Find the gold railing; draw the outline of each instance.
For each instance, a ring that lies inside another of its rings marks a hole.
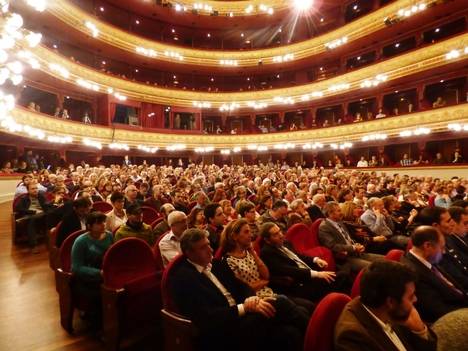
[[[317,142],[324,143],[357,142],[364,136],[377,133],[386,133],[389,138],[398,136],[401,131],[415,129],[421,127],[429,128],[434,132],[448,131],[447,124],[457,122],[468,123],[468,103],[448,107],[370,121],[333,127],[297,131],[262,134],[220,135],[203,135],[164,133],[140,130],[118,129],[96,125],[90,125],[51,117],[22,108],[13,109],[12,115],[17,123],[40,129],[47,133],[61,136],[68,135],[73,137],[75,143],[80,143],[82,138],[89,138],[105,144],[113,142],[125,143],[132,147],[141,144],[162,147],[175,144],[185,144],[189,150],[198,147],[212,146],[218,149],[240,147],[244,149],[249,144],[272,146],[283,143],[294,143],[298,145]]]
[[[149,50],[153,50],[159,54],[153,59],[183,64],[189,64],[207,67],[220,67],[220,60],[236,60],[239,67],[258,66],[260,59],[263,65],[278,64],[273,61],[274,57],[294,54],[294,60],[303,59],[327,51],[325,44],[347,36],[348,43],[369,35],[386,27],[383,19],[397,15],[399,9],[410,7],[415,4],[414,0],[398,0],[355,21],[330,32],[308,40],[293,44],[279,47],[255,50],[238,51],[202,50],[182,47],[154,41],[143,38],[103,22],[66,0],[55,0],[50,2],[47,11],[74,29],[90,35],[90,30],[86,27],[85,22],[91,22],[98,28],[99,34],[96,39],[105,43],[133,53],[140,47]],[[177,53],[183,57],[183,62],[165,55],[165,51]]]
[[[176,106],[192,107],[194,101],[207,102],[211,103],[212,108],[218,108],[223,104],[234,102],[240,104],[240,108],[247,108],[249,102],[254,101],[258,103],[263,102],[269,105],[282,105],[275,101],[275,97],[291,98],[296,102],[301,102],[304,94],[310,94],[314,92],[322,92],[324,97],[332,96],[362,89],[361,84],[366,80],[373,79],[380,74],[386,75],[389,81],[460,61],[465,60],[468,56],[463,50],[468,44],[468,32],[438,43],[405,54],[329,79],[309,84],[286,88],[256,91],[229,93],[219,92],[215,93],[190,91],[179,89],[162,88],[121,78],[103,73],[72,61],[43,46],[31,50],[40,62],[42,71],[59,79],[76,84],[77,79],[82,79],[99,84],[99,92],[106,93],[109,87],[134,100]],[[50,68],[50,63],[55,63],[67,69],[71,75],[66,78]],[[445,54],[454,49],[459,49],[462,54],[457,58],[448,60]],[[350,86],[343,90],[333,90],[329,88],[346,82]]]

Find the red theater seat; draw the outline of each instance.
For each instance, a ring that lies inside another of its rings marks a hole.
[[[73,333],[73,320],[74,310],[77,309],[83,311],[88,310],[88,301],[82,297],[73,293],[73,274],[71,271],[71,250],[76,238],[85,232],[84,230],[80,230],[69,235],[62,244],[59,250],[59,267],[55,270],[56,288],[59,295],[60,317],[62,327],[69,333]]]
[[[106,202],[102,201],[98,201],[93,203],[92,207],[94,211],[99,211],[106,214],[107,213],[113,210],[113,206],[110,204]]]
[[[154,209],[150,207],[146,206],[141,206],[143,217],[143,222],[147,224],[151,224],[155,221],[160,217],[159,213]]]
[[[102,295],[103,307],[103,329],[105,342],[108,350],[117,350],[124,338],[134,340],[154,332],[160,319],[161,300],[160,287],[160,275],[156,268],[154,256],[150,246],[142,240],[137,238],[125,238],[112,245],[104,256],[102,265],[103,275]]]
[[[163,273],[161,284],[162,299],[163,301],[162,320],[164,335],[164,350],[190,351],[194,350],[194,339],[197,335],[197,331],[190,320],[179,314],[179,310],[173,301],[170,290],[170,281],[171,277],[178,268],[180,264],[184,259],[184,255],[179,255],[172,261],[167,266]]]
[[[385,258],[389,260],[399,262],[401,258],[404,254],[404,252],[403,250],[393,249],[386,254]]]
[[[358,274],[355,279],[351,289],[351,293],[350,294],[351,298],[354,298],[360,295],[360,283],[364,270],[363,268]]]
[[[340,315],[347,303],[351,301],[350,297],[344,294],[338,293],[330,293],[322,299],[316,308],[309,321],[305,337],[304,347],[304,351],[334,351],[333,340],[335,325]]]
[[[58,232],[62,223],[63,222],[59,222],[56,226],[49,231],[48,244],[49,242],[49,265],[52,270],[54,270],[59,267],[59,249],[56,245],[56,241]]]

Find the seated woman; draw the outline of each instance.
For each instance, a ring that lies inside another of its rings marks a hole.
[[[106,226],[106,230],[113,232],[128,220],[126,214],[124,207],[125,198],[123,194],[119,192],[113,192],[110,198],[111,203],[114,209],[107,214]]]
[[[207,225],[204,214],[204,209],[202,208],[194,207],[191,211],[189,215],[187,220],[188,226],[188,228],[195,228],[203,230],[206,230],[207,226]]]
[[[238,279],[248,285],[255,293],[258,297],[275,300],[277,304],[281,305],[281,308],[292,308],[296,303],[307,310],[310,314],[314,308],[314,304],[311,301],[299,298],[295,298],[293,302],[283,295],[276,295],[269,286],[269,272],[267,267],[254,250],[252,244],[252,237],[250,227],[245,219],[239,219],[231,222],[226,226],[221,235],[220,248],[223,258]]]
[[[417,210],[413,208],[410,212],[410,216],[405,216],[400,212],[401,204],[394,195],[390,195],[382,198],[385,208],[390,215],[390,217],[394,225],[394,233],[401,235],[407,235],[408,232],[407,227],[411,225],[418,214]]]
[[[383,235],[377,236],[361,221],[360,217],[364,212],[363,207],[352,201],[347,201],[340,204],[343,215],[343,222],[352,238],[357,242],[365,246],[367,252],[379,254],[386,254],[391,247],[387,240]]]
[[[233,208],[230,200],[224,199],[226,200],[221,200],[219,203],[223,210],[223,212],[225,216],[226,224],[231,221],[237,219],[237,214],[236,214],[234,209]]]
[[[113,241],[112,233],[105,230],[106,215],[101,212],[91,212],[86,219],[87,232],[79,236],[75,241],[72,248],[71,257],[72,261],[71,268],[75,276],[74,285],[75,293],[86,298],[90,303],[89,319],[91,326],[97,329],[101,328],[101,295],[100,286],[102,282],[102,276],[101,267],[103,257],[108,248],[112,245]]]

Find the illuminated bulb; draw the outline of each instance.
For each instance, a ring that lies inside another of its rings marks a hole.
[[[0,50],[0,64],[5,63],[8,59],[8,53],[6,51],[2,50]]]
[[[23,65],[18,61],[13,61],[15,62],[8,63],[7,66],[10,71],[15,74],[21,74],[23,70]]]
[[[0,39],[0,49],[11,49],[15,44],[15,40],[11,37],[9,35],[5,35],[4,33]]]
[[[19,15],[15,13],[14,13],[7,19],[6,24],[6,30],[9,31],[15,31],[22,27],[24,22],[23,23],[23,18]]]
[[[294,0],[294,6],[297,11],[301,12],[309,10],[312,6],[313,4],[313,0]]]
[[[31,32],[26,36],[26,40],[27,40],[29,46],[32,48],[36,47],[41,41],[42,37],[42,35],[41,33],[37,33]]]

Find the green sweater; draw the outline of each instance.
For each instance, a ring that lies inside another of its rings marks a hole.
[[[75,241],[72,248],[72,272],[76,274],[81,280],[91,282],[100,282],[102,279],[101,272],[102,260],[104,255],[107,250],[113,243],[112,233],[106,232],[105,238],[101,240],[94,239],[87,233],[80,235]]]
[[[153,246],[155,242],[155,236],[151,227],[151,226],[145,223],[142,223],[142,227],[139,231],[133,228],[126,224],[121,226],[117,231],[114,238],[115,242],[124,238],[130,237],[134,237],[139,238],[147,242],[151,246]]]

